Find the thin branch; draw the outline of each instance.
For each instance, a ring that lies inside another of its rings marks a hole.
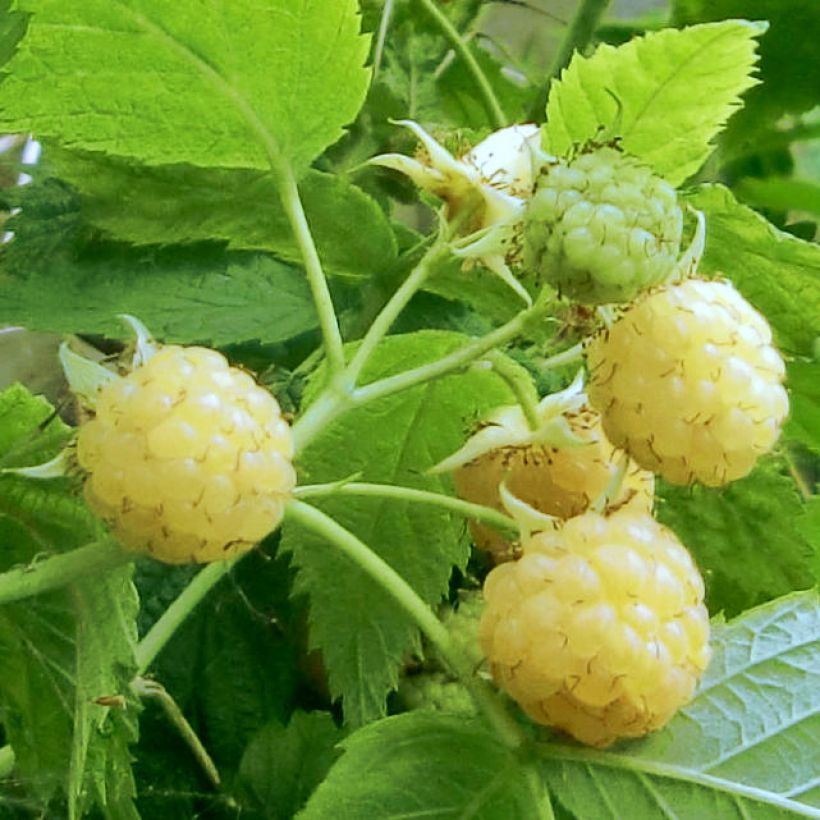
[[[334,495],[346,495],[389,498],[440,507],[491,526],[505,532],[518,534],[518,527],[514,520],[508,516],[490,507],[465,501],[448,495],[401,486],[351,481],[316,485],[304,485],[295,489],[294,496],[301,499]]]
[[[490,687],[474,674],[471,661],[428,606],[399,574],[357,537],[321,511],[298,500],[292,500],[287,507],[286,516],[320,536],[344,554],[391,596],[424,634],[454,673],[469,690],[477,706],[488,720],[504,743],[511,748],[518,748],[526,742],[521,730],[505,709]]]
[[[584,349],[583,343],[579,343],[567,349],[550,357],[542,359],[536,362],[538,366],[542,370],[547,370],[552,369],[579,361],[583,359]]]
[[[402,391],[416,385],[440,378],[467,366],[490,350],[506,343],[520,334],[530,321],[543,314],[546,307],[541,300],[492,332],[467,344],[439,360],[395,375],[384,378],[353,391],[352,400],[356,406]]]
[[[351,384],[355,384],[364,367],[375,349],[387,334],[401,312],[435,270],[439,261],[449,254],[449,248],[442,242],[433,244],[378,314],[362,340],[352,360],[345,371],[345,382]]]
[[[376,41],[373,64],[373,80],[375,81],[380,70],[383,57],[384,47],[395,0],[385,0]]]
[[[317,311],[323,339],[323,343],[328,362],[328,379],[331,379],[341,372],[344,366],[343,341],[329,288],[302,205],[297,184],[290,165],[286,162],[278,162],[275,166],[276,175],[281,201],[300,249],[309,285]]]
[[[310,444],[313,439],[335,419],[351,409],[435,379],[464,368],[493,348],[505,344],[522,332],[529,322],[543,315],[549,306],[545,299],[539,299],[535,304],[492,332],[467,344],[439,360],[371,383],[353,390],[343,389],[337,385],[330,385],[294,424],[293,431],[297,454]]]
[[[488,353],[486,358],[492,365],[494,370],[509,386],[523,412],[530,430],[534,431],[538,429],[540,422],[538,408],[538,402],[539,398],[534,384],[528,373],[523,368],[516,364],[501,352],[494,350]]]
[[[481,94],[484,105],[492,121],[495,128],[500,129],[510,124],[488,79],[475,58],[465,40],[442,11],[438,7],[434,0],[417,0],[420,4],[435,21],[457,54],[461,57],[476,83]]]
[[[211,563],[197,574],[154,624],[137,646],[135,653],[138,675],[144,674],[181,624],[216,583],[229,572],[239,558]]]
[[[163,686],[155,681],[138,677],[133,683],[132,687],[135,693],[142,698],[151,698],[156,700],[161,706],[167,717],[189,747],[211,783],[218,790],[221,786],[221,779],[218,771],[212,759],[200,739],[176,702]]]

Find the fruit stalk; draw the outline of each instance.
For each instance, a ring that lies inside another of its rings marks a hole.
[[[379,497],[437,506],[451,511],[455,513],[487,524],[508,533],[517,533],[518,528],[512,518],[490,507],[465,501],[448,495],[401,486],[351,481],[325,484],[299,486],[294,492],[294,496],[301,499],[334,495],[345,495]]]
[[[387,334],[399,315],[414,295],[434,272],[438,263],[448,255],[449,249],[443,241],[438,241],[431,246],[382,309],[371,325],[358,347],[354,356],[345,371],[344,382],[355,385],[364,367],[377,346]]]
[[[468,689],[476,704],[505,744],[511,748],[519,748],[526,740],[519,727],[505,710],[496,696],[484,681],[476,677],[470,661],[429,607],[397,572],[358,538],[320,510],[297,500],[292,500],[287,506],[286,517],[321,536],[351,559],[359,568],[382,587],[415,623],[458,678]]]
[[[494,371],[507,383],[514,395],[517,402],[520,406],[530,430],[534,431],[538,429],[540,422],[538,407],[539,398],[532,380],[527,373],[498,351],[494,350],[489,352],[486,358],[492,365]]]
[[[434,362],[384,378],[352,391],[342,390],[338,384],[330,384],[297,421],[292,428],[297,456],[324,429],[338,417],[349,410],[435,379],[440,378],[467,366],[493,348],[503,345],[521,333],[529,322],[543,315],[549,306],[549,297],[545,296],[492,332],[469,343],[450,354]]]
[[[343,341],[331,295],[300,198],[295,177],[289,165],[282,163],[280,167],[276,168],[281,202],[286,213],[302,256],[308,281],[319,318],[325,352],[328,360],[328,378],[331,379],[344,369]]]
[[[221,778],[215,764],[200,739],[176,702],[163,686],[157,682],[137,677],[132,686],[136,694],[142,698],[152,698],[158,701],[168,719],[189,747],[214,788],[219,789],[222,784]]]
[[[208,565],[196,575],[153,625],[136,647],[135,654],[138,675],[144,674],[182,623],[216,583],[230,571],[241,557],[212,563]]]

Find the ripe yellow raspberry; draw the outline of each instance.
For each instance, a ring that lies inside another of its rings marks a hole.
[[[490,572],[484,584],[486,607],[480,625],[480,640],[496,683],[513,697],[536,722],[562,730],[586,744],[603,747],[625,737],[639,737],[664,725],[691,697],[710,656],[708,615],[703,603],[704,584],[690,556],[674,535],[645,513],[622,509],[606,517],[589,511],[527,540],[519,561],[499,565]]]
[[[709,486],[721,485],[749,474],[759,456],[772,449],[788,411],[788,398],[782,384],[786,366],[773,344],[768,322],[727,282],[691,279],[648,293],[628,309],[609,330],[592,339],[587,348],[589,402],[601,413],[605,432],[614,444],[625,449],[639,465],[658,473],[672,483],[687,484],[697,480]]]
[[[602,432],[599,415],[587,405],[576,411],[565,413],[571,432],[589,444],[564,447],[533,443],[496,449],[482,455],[455,471],[454,478],[457,494],[466,500],[505,511],[499,495],[499,486],[503,481],[514,496],[542,513],[564,519],[581,514],[605,491],[618,469],[618,454]],[[654,476],[630,462],[626,470],[620,493],[611,503],[612,508],[626,505],[649,512],[653,506]],[[496,530],[476,522],[470,522],[470,529],[477,547],[499,556],[508,552],[511,544]],[[518,419],[510,414],[510,425]],[[503,423],[504,419],[496,419],[495,424]]]
[[[222,355],[206,348],[166,346],[126,376],[108,383],[98,393],[95,418],[80,428],[77,441],[78,462],[88,473],[84,492],[91,507],[106,520],[123,545],[169,563],[206,562],[228,558],[248,550],[281,522],[286,501],[295,483],[292,435],[275,399],[244,372],[230,366]]]

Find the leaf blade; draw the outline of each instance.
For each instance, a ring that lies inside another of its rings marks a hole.
[[[615,752],[601,752],[560,745],[541,747],[550,763],[543,768],[548,783],[559,799],[580,816],[619,817],[611,808],[628,804],[636,816],[668,816],[686,820],[709,816],[749,818],[820,817],[813,784],[820,759],[820,751],[813,740],[820,725],[820,636],[820,596],[816,591],[792,594],[748,612],[728,625],[714,624],[714,657],[695,698],[662,732]],[[793,730],[793,703],[808,704],[797,720],[802,732],[796,744],[792,734],[783,742],[782,737]],[[768,741],[764,767],[749,751]],[[764,689],[749,675],[750,670],[771,684]],[[743,767],[724,764],[746,756]],[[810,798],[806,803],[794,798],[802,794]],[[664,806],[673,807],[673,812],[664,814]]]
[[[739,95],[756,83],[749,75],[755,63],[755,38],[762,33],[763,27],[739,19],[678,30],[669,29],[650,33],[617,48],[602,44],[589,59],[577,54],[550,91],[544,135],[546,150],[560,155],[598,136],[601,129],[613,131],[609,136],[621,136],[624,149],[643,160],[672,184],[677,186],[698,170],[711,151],[710,142],[740,103]]]
[[[267,169],[271,160],[288,161],[300,171],[343,133],[342,127],[356,116],[366,90],[369,73],[364,67],[369,40],[358,33],[357,3],[347,0],[332,4],[302,4],[297,8],[285,0],[266,0],[253,4],[228,2],[164,4],[149,0],[93,0],[68,7],[59,0],[19,0],[19,9],[33,13],[27,34],[8,65],[9,76],[0,89],[0,127],[11,132],[32,131],[38,136],[53,136],[73,146],[141,159],[149,164],[185,162],[207,166]]]

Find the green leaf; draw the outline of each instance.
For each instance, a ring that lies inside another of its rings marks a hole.
[[[215,345],[252,340],[273,342],[285,340],[317,326],[315,310],[303,272],[259,253],[226,251],[214,244],[164,248],[153,246],[137,249],[127,245],[87,241],[74,198],[56,179],[21,189],[19,200],[24,210],[7,224],[16,234],[5,249],[0,266],[0,323],[18,324],[34,330],[81,333],[103,333],[115,338],[125,336],[125,329],[117,315],[124,312],[140,317],[163,341],[210,342]]]
[[[811,355],[814,341],[818,334],[818,317],[820,313],[820,247],[778,230],[756,212],[736,201],[729,190],[719,185],[705,185],[686,198],[688,204],[706,213],[706,250],[700,268],[706,274],[722,274],[733,281],[746,298],[766,316],[773,328],[776,340],[787,353]]]
[[[509,401],[509,389],[494,373],[474,369],[372,403],[349,413],[328,427],[299,457],[300,483],[332,482],[360,473],[363,481],[388,483],[441,492],[451,491],[450,479],[426,474],[428,469],[460,446],[472,423],[487,409]],[[397,686],[399,668],[408,652],[419,648],[418,630],[405,613],[380,587],[318,537],[286,522],[282,545],[292,553],[298,571],[297,589],[310,595],[311,643],[321,650],[328,669],[332,696],[343,697],[346,722],[357,725],[383,716],[387,692]],[[445,592],[453,565],[463,566],[468,556],[463,521],[433,507],[375,498],[351,500],[341,497],[324,499],[316,505],[358,536],[392,566],[428,604],[436,604]],[[464,344],[468,339],[455,333],[429,331],[391,337],[381,345],[364,375],[363,383],[435,360]],[[321,384],[321,373],[314,380],[314,389]]]
[[[796,210],[820,215],[820,185],[814,182],[783,177],[772,177],[759,179],[751,178],[742,179],[735,188],[738,197],[746,203],[757,208],[764,208],[786,212]]]
[[[659,520],[672,529],[692,552],[705,575],[707,586],[707,602],[712,612],[723,611],[732,616],[751,606],[791,591],[811,587],[815,580],[811,569],[813,550],[800,531],[798,523],[803,513],[803,506],[793,480],[779,473],[776,464],[769,462],[762,464],[748,476],[720,489],[705,488],[699,485],[689,488],[673,487],[665,484],[659,488],[660,501],[656,510]]]
[[[326,775],[341,753],[336,747],[343,735],[328,712],[297,712],[293,714],[286,728],[276,722],[268,724],[255,735],[243,754],[239,771],[239,782],[242,789],[248,792],[263,818],[267,820],[283,820],[294,817]]]
[[[322,820],[331,817],[341,820],[395,820],[408,817],[471,818],[478,820],[499,820],[503,818],[525,818],[536,820],[551,817],[549,798],[543,786],[514,753],[506,748],[482,725],[463,716],[417,712],[392,717],[358,730],[342,743],[344,753],[299,816],[299,820]]]
[[[621,752],[597,751],[556,744],[542,746],[544,777],[557,798],[579,818],[622,820],[625,805],[631,817],[673,817],[679,820],[703,820],[707,818],[741,818],[752,820],[793,817],[820,817],[820,788],[816,779],[820,766],[820,745],[816,743],[820,725],[820,601],[816,592],[793,594],[751,611],[728,625],[715,624],[713,639],[714,656],[694,700],[664,730],[644,741],[622,746]]]
[[[18,769],[28,789],[45,803],[59,791],[68,799],[70,816],[79,816],[83,806],[97,805],[107,817],[131,819],[134,790],[128,746],[136,739],[135,704],[127,698],[135,667],[133,659],[138,603],[131,581],[132,567],[125,566],[59,591],[0,608],[0,722],[16,753]],[[0,477],[0,568],[33,560],[44,551],[64,550],[99,536],[99,526],[77,497],[70,482],[63,480],[39,481],[13,476]],[[4,459],[37,441],[40,423],[53,412],[44,400],[32,396],[18,385],[0,393],[0,450]],[[106,696],[126,696],[125,713],[94,702]],[[66,429],[59,421],[51,423],[63,436],[45,436],[50,445],[41,454],[60,448]]]
[[[589,59],[577,54],[550,91],[544,135],[546,150],[559,155],[597,137],[621,136],[623,148],[646,162],[673,185],[679,185],[698,170],[712,151],[711,142],[740,103],[740,95],[756,83],[750,76],[756,60],[755,39],[765,29],[740,19],[679,30],[667,29],[645,35],[617,48],[602,44]]]
[[[293,4],[292,0],[260,0],[254,3],[218,0],[204,4],[190,0],[163,4],[150,0],[91,0],[67,5],[63,0],[17,0],[19,10],[33,12],[27,33],[7,67],[9,75],[0,88],[0,131],[33,133],[38,137],[54,137],[72,147],[136,158],[149,164],[188,163],[202,166],[268,169],[270,157],[303,170],[343,133],[342,127],[356,116],[368,86],[368,71],[363,67],[369,39],[360,35],[356,0]]]
[[[753,150],[757,133],[762,128],[776,121],[785,113],[797,113],[808,110],[820,102],[820,86],[817,81],[820,70],[820,53],[816,47],[820,34],[820,8],[814,0],[754,0],[753,4],[745,0],[677,0],[673,5],[673,23],[679,25],[751,16],[767,21],[770,27],[760,42],[760,76],[762,84],[751,90],[745,100],[745,109],[731,122],[727,135],[728,140],[746,145]]]
[[[464,303],[483,316],[498,324],[508,321],[521,309],[521,299],[496,275],[481,267],[463,270],[461,260],[454,258],[440,271],[425,284],[425,290],[436,294],[450,300]]]
[[[129,747],[136,739],[136,704],[129,696],[129,685],[136,668],[133,659],[137,602],[130,579],[132,569],[128,565],[61,591],[0,608],[0,652],[4,673],[0,682],[0,720],[17,756],[17,767],[26,787],[45,804],[60,791],[80,815],[82,806],[97,805],[109,818],[135,818],[131,804],[134,793]],[[124,710],[96,703],[96,699],[122,695]]]
[[[417,0],[390,2],[387,13],[389,24],[373,89],[364,109],[364,120],[370,120],[362,141],[374,138],[387,115],[460,129],[485,130],[496,126],[474,78],[461,57],[453,53],[451,44],[425,6]],[[476,19],[482,10],[482,0],[450,0],[440,8],[456,30],[461,33],[510,122],[520,121],[531,106],[538,89],[515,77],[510,70],[511,59],[508,53],[498,56],[499,49],[487,47],[485,39],[473,35],[484,26]],[[366,28],[376,32],[385,11],[385,2],[365,0],[363,7]],[[371,153],[384,150],[382,145]]]
[[[42,481],[11,474],[0,475],[0,572],[17,564],[28,563],[36,554],[70,549],[96,539],[101,533],[101,527],[75,492],[74,484],[66,479]],[[22,385],[13,385],[0,394],[0,467],[31,466],[49,461],[64,447],[70,434],[70,429],[54,416],[54,410],[44,398],[32,396]]]
[[[181,627],[152,666],[152,670],[184,711],[220,769],[235,769],[244,749],[261,725],[269,721],[286,722],[293,708],[300,681],[297,666],[303,615],[301,608],[288,601],[292,574],[283,556],[272,556],[264,544],[232,569],[230,575],[215,588]],[[140,588],[148,598],[147,604],[160,613],[176,595],[163,594],[160,600],[151,599],[168,581],[168,567],[142,569]],[[161,781],[164,788],[178,788],[178,784]],[[160,775],[153,775],[149,783],[154,784]]]
[[[208,240],[225,241],[231,249],[270,250],[284,260],[301,263],[302,256],[278,196],[275,180],[269,173],[232,169],[202,169],[184,165],[148,167],[100,154],[59,150],[53,146],[45,156],[56,175],[79,189],[83,217],[111,237],[140,245],[186,243]],[[325,269],[330,273],[364,276],[380,273],[396,259],[396,242],[388,219],[374,200],[344,178],[309,169],[299,184],[307,218]],[[123,200],[122,191],[128,190],[127,200]]]
[[[187,251],[172,249],[129,253],[103,246],[74,264],[57,262],[23,280],[3,281],[3,298],[0,304],[0,322],[55,332],[101,333],[113,338],[123,338],[128,334],[117,317],[121,313],[136,315],[164,342],[207,343],[217,346],[244,341],[278,342],[291,338],[317,326],[314,309],[302,273],[267,256],[241,253],[227,254],[201,247]]]
[[[786,434],[800,441],[820,455],[820,362],[812,361],[792,361],[787,364],[787,384],[789,388],[791,406],[790,415],[786,428]]]
[[[19,41],[26,29],[27,19],[25,15],[9,10],[12,0],[0,0],[0,66],[6,63],[13,53]]]

